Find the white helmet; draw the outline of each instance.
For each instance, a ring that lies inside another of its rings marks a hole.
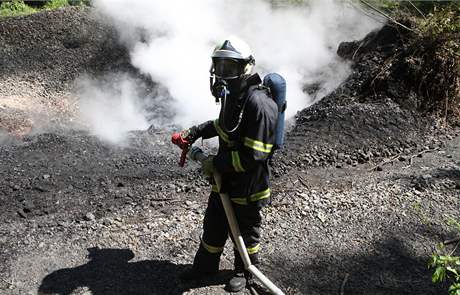
[[[211,56],[212,59],[211,74],[214,75],[218,78],[225,79],[231,79],[240,78],[241,76],[250,74],[255,63],[251,50],[248,44],[237,37],[231,36],[220,44],[216,46]]]

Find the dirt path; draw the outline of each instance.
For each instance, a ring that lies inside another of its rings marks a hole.
[[[73,177],[81,177],[82,188],[61,186],[58,180],[48,186],[46,191],[27,198],[29,192],[21,186],[17,189],[26,200],[15,203],[11,194],[3,195],[2,215],[1,234],[1,275],[0,290],[2,294],[37,294],[37,289],[47,294],[224,294],[222,287],[228,272],[207,283],[214,286],[181,285],[176,276],[192,259],[199,237],[207,190],[199,181],[187,182],[187,171],[161,169],[165,164],[175,168],[176,154],[166,152],[162,160],[140,156],[154,154],[154,148],[114,150],[107,146],[99,155],[93,151],[100,149],[95,140],[84,136],[65,137],[54,135],[53,151],[62,151],[62,159],[81,160],[68,143],[75,140],[86,142],[86,150],[91,154],[79,168],[92,170],[94,176],[107,174],[107,180],[83,183],[85,170]],[[345,294],[439,294],[441,290],[431,285],[426,264],[435,244],[451,236],[445,223],[448,217],[459,217],[460,137],[454,137],[443,149],[413,158],[413,163],[397,161],[382,166],[383,171],[367,171],[374,165],[366,164],[340,169],[332,167],[303,169],[275,179],[273,205],[265,210],[263,260],[262,269],[289,294],[337,294],[346,276]],[[43,179],[44,173],[39,168],[48,157],[37,158],[36,154],[51,148],[46,135],[37,137],[35,145],[46,140],[41,149],[24,145],[8,147],[7,158],[12,171],[27,173],[21,166],[30,166],[28,173]],[[41,195],[54,196],[47,202],[39,201],[46,209],[23,204]],[[231,251],[227,248],[222,265],[225,270],[231,267]],[[50,175],[50,179],[71,176],[77,169],[60,170],[60,176]],[[106,153],[112,156],[95,171],[89,164],[95,160],[104,162]],[[133,160],[114,170],[110,162],[122,162],[128,158]],[[128,178],[117,181],[129,171],[134,173]],[[193,178],[197,174],[188,170]],[[5,180],[0,186],[5,190]]]

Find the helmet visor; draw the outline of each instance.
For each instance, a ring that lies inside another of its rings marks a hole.
[[[218,77],[224,79],[232,79],[240,77],[243,73],[244,69],[244,64],[239,61],[235,59],[221,58],[213,58],[213,60],[214,74]]]

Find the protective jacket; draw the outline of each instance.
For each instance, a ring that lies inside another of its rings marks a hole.
[[[229,194],[232,202],[241,205],[254,204],[258,206],[262,206],[269,202],[270,195],[268,158],[271,156],[274,142],[278,113],[278,106],[271,97],[269,89],[260,84],[260,79],[256,73],[256,79],[250,78],[246,81],[254,81],[245,86],[243,93],[244,109],[240,125],[237,130],[231,133],[225,132],[221,124],[222,113],[217,120],[208,121],[198,126],[196,132],[204,139],[219,136],[219,147],[218,152],[213,161],[214,167],[222,176],[223,182],[221,191]]]

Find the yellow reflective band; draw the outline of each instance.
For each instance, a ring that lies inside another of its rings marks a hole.
[[[260,248],[260,244],[255,245],[257,246],[252,247],[248,247],[247,250],[247,251],[249,255],[254,254],[258,252],[259,252]]]
[[[248,203],[248,199],[249,199],[249,202],[255,202],[270,197],[271,193],[270,189],[268,187],[266,190],[250,195],[249,198],[236,198],[231,198],[231,201],[237,204],[242,205],[247,205]]]
[[[224,247],[218,247],[212,246],[204,242],[204,240],[201,240],[203,246],[208,252],[213,253],[219,253],[223,251]]]
[[[219,119],[215,119],[213,123],[216,130],[218,134],[224,141],[228,143],[229,141],[228,135],[223,131],[219,125]]]
[[[231,201],[237,204],[242,205],[247,205],[247,199],[245,198],[231,198]]]
[[[232,160],[232,164],[236,172],[245,172],[245,171],[241,164],[239,154],[237,151],[233,151],[231,152]]]
[[[270,196],[271,192],[269,188],[267,188],[267,189],[261,192],[254,194],[249,197],[249,201],[252,202],[254,202],[263,199],[268,198]]]
[[[255,150],[266,153],[270,153],[273,146],[273,144],[269,144],[246,137],[244,137],[244,145]]]
[[[212,185],[211,189],[212,187],[212,192],[219,192],[217,186],[218,185]]]
[[[247,248],[247,252],[249,255],[254,254],[260,251],[260,244],[258,244],[252,247],[247,247],[246,250]],[[236,249],[235,247],[234,249]]]

